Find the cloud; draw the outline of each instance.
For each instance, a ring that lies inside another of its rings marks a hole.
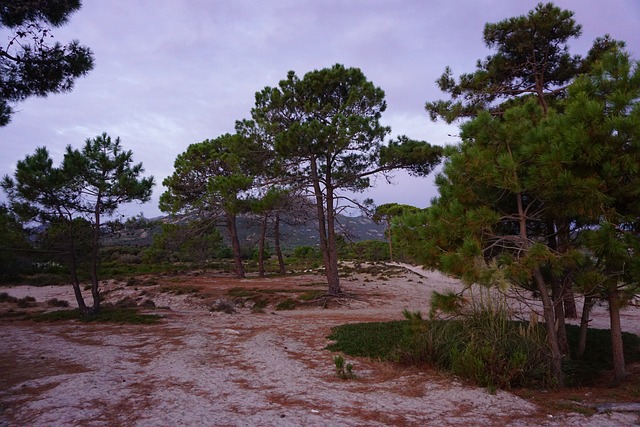
[[[77,146],[102,132],[121,137],[124,147],[133,150],[135,160],[143,162],[148,173],[154,175],[158,183],[172,172],[174,158],[190,144],[233,131],[235,120],[249,117],[256,92],[285,78],[288,70],[295,70],[298,75],[338,63],[361,68],[367,77],[385,91],[388,108],[381,121],[392,128],[392,137],[401,134],[439,144],[456,142],[457,127],[429,121],[423,103],[443,97],[434,83],[448,64],[456,75],[474,70],[476,60],[489,53],[481,41],[484,24],[528,13],[540,0],[509,2],[494,0],[453,0],[446,2],[403,0],[260,0],[138,0],[134,2],[116,1],[85,1],[81,10],[72,17],[68,25],[54,30],[59,41],[77,39],[95,51],[96,67],[87,77],[78,80],[73,92],[19,103],[12,124],[0,129],[0,175],[13,173],[16,162],[40,146],[47,146],[53,154],[60,155],[68,143]],[[571,44],[575,53],[585,54],[595,37],[608,33],[627,42],[630,51],[640,56],[640,3],[636,0],[615,0],[604,2],[557,0],[557,6],[575,11],[576,22],[583,24],[583,37]],[[432,179],[415,180],[399,173],[392,188],[378,180],[378,187],[364,197],[425,206],[435,192]],[[158,215],[157,199],[163,188],[157,185],[152,203],[141,208],[149,215]]]

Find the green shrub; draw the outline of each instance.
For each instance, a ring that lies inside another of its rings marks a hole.
[[[292,310],[296,308],[297,304],[295,300],[291,299],[286,299],[282,301],[281,301],[276,305],[275,309],[283,311],[284,310]]]
[[[331,333],[327,338],[336,342],[329,345],[326,348],[331,351],[339,351],[352,356],[367,357],[388,360],[393,358],[397,349],[401,342],[404,329],[407,324],[407,321],[393,321],[391,322],[377,322],[350,324],[340,325],[332,328]]]
[[[297,246],[294,250],[292,256],[297,259],[302,260],[313,260],[321,258],[321,254],[320,249],[309,246]]]
[[[334,362],[337,376],[341,379],[345,380],[354,379],[357,377],[353,371],[353,365],[350,363],[345,363],[344,356],[338,355],[334,357]]]

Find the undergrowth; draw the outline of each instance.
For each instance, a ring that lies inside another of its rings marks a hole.
[[[159,322],[162,316],[153,314],[143,314],[134,309],[128,308],[107,308],[100,310],[97,314],[83,315],[79,309],[67,310],[59,310],[51,312],[36,314],[30,318],[37,322],[47,322],[75,320],[83,322],[113,323],[128,324],[153,324]]]
[[[468,379],[491,390],[498,388],[505,389],[524,387],[537,388],[553,386],[548,365],[548,355],[546,351],[544,326],[502,319],[498,323],[500,330],[490,328],[487,324],[496,321],[486,319],[486,313],[467,319],[446,320],[422,319],[417,313],[407,313],[407,320],[399,321],[345,324],[333,328],[328,338],[335,341],[326,348],[332,351],[340,351],[347,355],[365,357],[411,365],[432,366]],[[568,386],[590,385],[600,375],[612,367],[609,330],[588,329],[587,350],[582,360],[565,360],[564,367]],[[623,337],[626,363],[640,362],[640,337],[624,332]],[[570,345],[574,347],[578,340],[579,327],[569,326],[567,330]]]

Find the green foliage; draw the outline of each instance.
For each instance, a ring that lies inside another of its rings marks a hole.
[[[439,312],[444,314],[453,315],[460,315],[466,302],[465,298],[459,293],[452,291],[448,291],[443,293],[433,290],[431,296],[431,308],[430,313],[433,317]]]
[[[301,79],[292,71],[275,87],[267,87],[257,94],[252,116],[256,124],[268,138],[274,150],[286,168],[286,175],[297,188],[305,189],[314,195],[319,220],[319,242],[329,287],[329,293],[334,295],[340,293],[335,226],[337,203],[344,199],[339,196],[340,191],[362,192],[371,186],[370,175],[406,166],[415,173],[428,172],[439,158],[439,150],[424,142],[413,141],[405,137],[394,143],[385,152],[385,157],[381,156],[383,143],[390,130],[379,122],[386,107],[383,91],[368,80],[361,70],[337,64],[332,67],[309,72]]]
[[[473,117],[484,109],[499,113],[529,98],[525,95],[533,95],[546,112],[550,103],[562,97],[564,87],[581,72],[585,71],[607,50],[624,45],[608,38],[597,40],[586,58],[569,54],[569,41],[581,35],[581,28],[573,18],[573,12],[561,9],[550,3],[540,4],[526,15],[506,19],[497,23],[486,23],[483,34],[484,44],[496,52],[478,61],[475,72],[462,74],[456,82],[449,66],[436,83],[441,90],[449,95],[451,99],[427,102],[425,107],[433,121],[440,117],[450,123],[462,117]]]
[[[39,221],[47,226],[44,236],[43,245],[52,244],[51,249],[67,261],[72,283],[77,290],[79,286],[78,270],[85,254],[89,259],[88,271],[92,282],[93,310],[99,310],[98,271],[100,234],[103,219],[114,214],[120,204],[135,201],[148,202],[154,184],[153,177],[138,178],[143,171],[142,164],[133,164],[132,151],[123,151],[118,137],[114,141],[104,132],[95,138],[86,140],[84,147],[80,150],[67,146],[61,166],[55,168],[46,148],[38,148],[35,153],[18,162],[14,177],[5,176],[1,184],[11,203],[11,208],[24,222]],[[79,306],[87,312],[84,301],[76,291]]]
[[[298,246],[293,249],[292,257],[293,257],[299,260],[310,260],[321,259],[321,254],[319,249],[309,246]]]
[[[350,363],[345,363],[344,357],[340,355],[336,355],[333,359],[337,376],[343,380],[347,380],[354,379],[357,377],[353,371],[353,365]]]
[[[327,338],[336,342],[328,345],[326,348],[331,351],[338,351],[353,356],[360,357],[379,358],[385,360],[390,360],[394,358],[394,354],[402,340],[404,328],[407,322],[403,321],[396,321],[392,322],[379,322],[348,324],[338,326],[331,328],[331,333]]]
[[[385,261],[389,259],[389,248],[386,242],[375,240],[365,240],[367,241],[355,242],[349,242],[340,252],[343,258],[356,260],[373,262],[380,261]]]
[[[29,262],[29,255],[28,251],[31,247],[27,239],[27,235],[22,225],[16,217],[4,204],[0,204],[0,236],[3,236],[0,240],[0,282],[8,281],[16,278],[27,270]]]
[[[56,1],[38,0],[4,0],[0,5],[0,29],[7,29],[12,33],[2,36],[8,43],[0,47],[0,126],[8,125],[13,111],[12,104],[33,96],[44,97],[52,93],[67,92],[71,90],[76,79],[87,74],[93,67],[93,54],[89,48],[81,45],[75,40],[66,45],[58,43],[49,44],[52,34],[52,27],[58,27],[67,23],[69,16],[79,9],[81,4],[79,0]]]
[[[223,239],[218,229],[210,222],[199,220],[194,220],[184,224],[174,223],[162,223],[162,231],[154,236],[152,245],[146,249],[143,257],[146,263],[181,262],[197,263],[203,269],[209,260],[220,257],[221,252],[226,248],[223,244]]]
[[[243,277],[242,251],[236,226],[237,215],[247,208],[250,189],[254,186],[256,177],[254,173],[258,156],[252,154],[252,150],[258,150],[258,145],[251,139],[238,133],[223,135],[217,138],[190,145],[185,152],[179,155],[174,162],[175,171],[171,176],[164,179],[163,184],[167,189],[160,198],[160,209],[166,212],[198,214],[202,220],[209,221],[220,218],[224,219],[232,247],[237,277]]]

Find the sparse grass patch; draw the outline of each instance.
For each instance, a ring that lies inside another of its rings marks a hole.
[[[166,293],[170,293],[176,295],[196,294],[200,292],[201,288],[195,286],[185,285],[162,285],[160,288],[160,292]]]
[[[113,323],[128,324],[151,324],[158,323],[163,316],[152,314],[140,314],[137,310],[129,308],[104,308],[99,313],[90,315],[83,315],[79,309],[67,310],[61,310],[33,315],[31,319],[37,322],[43,322],[64,321],[75,320],[83,322]]]
[[[256,296],[256,291],[258,290],[250,290],[246,288],[242,287],[235,287],[228,290],[227,290],[226,294],[230,296],[235,297],[248,298]]]
[[[268,305],[268,301],[263,299],[254,299],[254,304],[251,308],[251,312],[254,313],[260,313],[264,312],[264,310]]]
[[[289,310],[293,310],[296,308],[297,304],[296,300],[290,299],[289,298],[279,302],[276,306],[275,309],[280,311]]]
[[[304,287],[326,287],[328,283],[324,282],[310,282],[312,283],[300,284],[297,286]]]
[[[309,291],[302,293],[299,297],[300,300],[305,302],[314,300],[320,297],[325,294],[325,290],[309,290]]]

